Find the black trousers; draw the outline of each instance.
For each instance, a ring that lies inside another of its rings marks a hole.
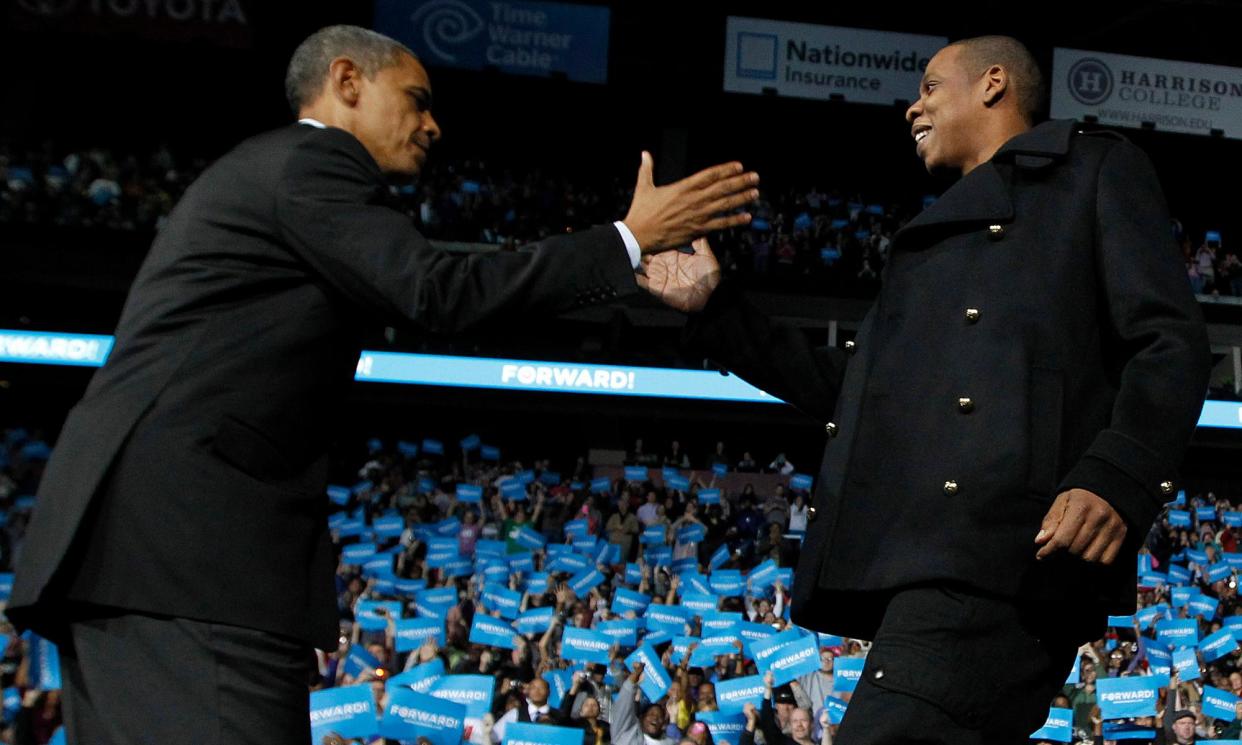
[[[1030,735],[1045,723],[1052,698],[1067,679],[1079,644],[1036,608],[1023,608],[1012,600],[981,595],[961,587],[910,587],[889,597],[876,636],[838,732],[834,745],[1019,745],[1027,745]]]
[[[75,611],[60,647],[65,729],[69,745],[166,745],[170,743],[282,745],[305,745],[310,740],[308,683],[314,652],[304,644],[261,631],[179,618],[169,618],[112,610]]]

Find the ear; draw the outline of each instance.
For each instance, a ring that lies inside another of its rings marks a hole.
[[[984,105],[990,108],[1003,100],[1008,90],[1009,78],[1007,70],[999,65],[991,65],[983,74],[981,81]]]
[[[363,75],[361,70],[353,60],[347,57],[336,57],[330,64],[327,84],[329,94],[351,108],[356,105],[359,99]]]

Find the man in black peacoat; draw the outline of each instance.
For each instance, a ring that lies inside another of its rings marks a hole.
[[[687,345],[822,422],[828,439],[793,585],[792,620],[804,627],[876,641],[840,732],[842,744],[895,742],[931,731],[946,742],[1021,742],[1043,722],[1051,694],[1066,678],[1078,643],[1101,636],[1108,615],[1135,611],[1135,553],[1159,511],[1177,492],[1177,467],[1201,410],[1210,364],[1206,330],[1171,235],[1169,215],[1153,168],[1140,150],[1116,134],[1084,134],[1070,121],[1051,121],[1032,127],[1020,104],[1023,70],[1037,69],[1018,42],[986,38],[947,47],[928,66],[922,95],[907,115],[928,168],[953,167],[966,175],[894,236],[878,298],[845,348],[811,348],[802,332],[765,317],[719,277],[704,241],[695,254],[646,259],[645,286],[672,304],[695,312],[686,329]],[[695,281],[672,282],[672,268],[683,268]]]

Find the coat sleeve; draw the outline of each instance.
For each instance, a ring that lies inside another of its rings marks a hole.
[[[1097,185],[1096,266],[1103,296],[1106,354],[1118,390],[1109,426],[1101,431],[1059,486],[1058,492],[1073,488],[1086,488],[1108,501],[1126,522],[1130,534],[1141,540],[1165,503],[1170,501],[1176,488],[1175,473],[1198,420],[1210,376],[1210,349],[1202,314],[1188,284],[1184,267],[1170,233],[1170,217],[1154,169],[1142,150],[1126,141],[1112,146],[1101,162]]]
[[[701,354],[764,391],[796,407],[821,422],[832,417],[840,390],[848,357],[844,351],[831,347],[813,347],[800,329],[773,320],[752,305],[735,285],[726,279],[718,286],[702,312],[691,315],[683,332],[682,344],[689,352]]]
[[[275,216],[284,242],[324,282],[353,303],[388,321],[404,322],[434,333],[454,333],[497,318],[527,313],[555,313],[639,291],[625,246],[615,226],[602,226],[574,234],[559,235],[531,245],[522,251],[456,255],[435,249],[415,228],[407,216],[386,205],[386,187],[381,174],[359,143],[342,130],[325,129],[309,133],[295,147],[285,165],[277,188]]]
[[[627,678],[621,686],[618,694],[611,708],[609,724],[611,730],[612,744],[617,745],[642,745],[643,741],[635,700],[636,686]]]

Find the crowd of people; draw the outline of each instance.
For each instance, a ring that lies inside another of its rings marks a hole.
[[[750,226],[718,235],[713,243],[725,273],[753,287],[839,296],[871,297],[875,294],[893,234],[933,199],[929,196],[914,204],[895,199],[869,200],[847,188],[795,188],[766,183]],[[185,189],[208,164],[204,158],[177,158],[166,145],[147,153],[94,149],[66,152],[46,143],[33,148],[0,141],[0,224],[28,224],[149,233],[158,229]],[[408,214],[426,236],[440,240],[498,245],[504,250],[556,233],[620,219],[630,199],[632,184],[619,178],[608,180],[571,179],[537,169],[509,169],[478,161],[431,164],[417,184],[392,188],[393,204]],[[1199,294],[1242,296],[1242,263],[1236,251],[1224,249],[1217,231],[1193,235],[1178,223],[1174,226],[1186,260],[1189,279]]]
[[[351,479],[328,489],[329,525],[341,558],[336,577],[341,623],[340,645],[307,661],[314,743],[499,743],[523,741],[593,745],[830,744],[868,650],[868,642],[807,631],[789,622],[789,590],[813,482],[780,456],[763,465],[747,453],[730,458],[724,443],[704,444],[705,457],[688,457],[676,441],[654,449],[636,441],[619,476],[602,478],[581,457],[559,473],[551,461],[515,462],[473,435],[461,441],[371,442]],[[1237,586],[1242,506],[1210,492],[1172,503],[1145,540],[1138,564],[1138,614],[1110,618],[1107,636],[1084,647],[1035,742],[1107,743],[1122,739],[1168,745],[1242,738],[1242,622]],[[54,644],[6,626],[0,684],[3,689],[4,743],[43,745],[62,736]],[[8,429],[0,442],[0,569],[10,570],[50,445],[21,429]],[[740,471],[787,476],[768,493],[721,489],[718,478]],[[1146,692],[1116,698],[1116,685]]]

